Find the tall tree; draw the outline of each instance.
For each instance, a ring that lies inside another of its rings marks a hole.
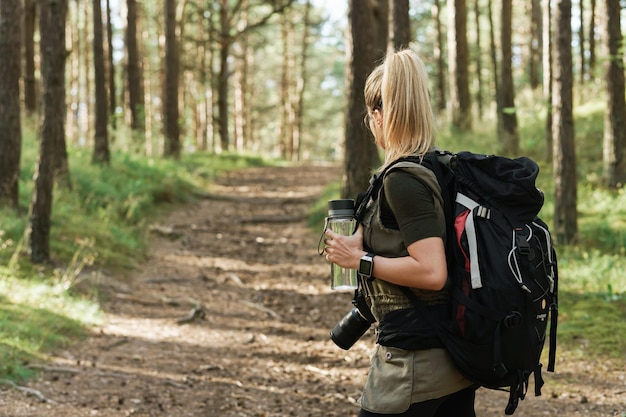
[[[80,103],[80,92],[81,90],[79,76],[80,78],[79,63],[80,52],[79,43],[79,33],[78,29],[80,25],[78,17],[79,1],[68,2],[68,10],[66,34],[68,40],[71,46],[72,53],[68,55],[66,66],[66,90],[73,92],[68,95],[65,129],[66,135],[73,138],[80,137],[78,132],[79,128],[79,114],[82,114],[82,107]]]
[[[295,61],[293,48],[294,42],[295,31],[292,17],[290,12],[286,12],[281,17],[282,60],[281,67],[280,98],[281,106],[280,143],[280,151],[283,158],[291,160],[294,154],[293,129],[295,118],[293,98],[292,94],[293,88],[293,79],[295,75]]]
[[[611,188],[619,188],[626,184],[626,119],[625,86],[623,61],[624,57],[620,19],[621,8],[619,0],[606,0],[604,9],[605,13],[604,36],[606,54],[608,58],[605,63],[605,79],[608,101],[607,111],[605,113],[603,153],[603,178],[605,185]]]
[[[219,72],[217,82],[218,128],[220,139],[220,145],[223,151],[228,150],[230,144],[229,129],[228,89],[230,72],[228,62],[231,46],[233,42],[231,31],[232,22],[231,13],[235,12],[230,10],[228,0],[219,0],[219,43]]]
[[[0,207],[6,205],[12,206],[17,210],[19,203],[19,195],[18,191],[19,183],[21,144],[20,97],[20,91],[19,87],[21,58],[21,26],[23,9],[20,0],[1,0],[0,5],[0,139]]]
[[[447,105],[446,88],[445,89],[446,84],[445,77],[446,73],[445,69],[446,67],[444,49],[445,42],[443,26],[441,21],[442,7],[441,0],[434,0],[434,4],[432,10],[433,16],[435,21],[437,38],[433,52],[434,57],[437,64],[436,91],[435,98],[436,96],[437,109],[441,112],[445,111]]]
[[[65,102],[66,94],[65,88],[59,101],[51,100],[48,109],[56,115],[49,114],[48,126],[48,139],[54,142],[47,148],[50,152],[49,158],[52,168],[54,182],[65,189],[71,189],[72,185],[65,131],[65,123],[67,115],[67,107]],[[65,46],[67,25],[68,7],[68,0],[57,4],[52,0],[46,2],[48,10],[47,23],[44,19],[41,0],[39,0],[40,22],[39,26],[41,38],[48,37],[48,32],[42,31],[42,23],[54,30],[62,23],[64,28],[62,37],[55,33],[54,40],[60,43],[53,50],[54,54],[64,54],[62,59],[63,65],[62,69],[57,56],[50,55],[49,79],[51,91],[56,93],[59,71],[63,72],[63,84],[65,87],[65,65],[68,54]],[[89,69],[92,67],[89,58],[91,46],[87,40],[90,35],[89,14],[90,5],[88,0],[76,2],[83,5],[82,33],[78,33],[78,38],[82,43],[76,47],[76,57],[83,60],[76,65],[83,71],[83,80],[82,89],[80,84],[77,93],[77,111],[81,111],[84,131],[73,137],[77,141],[86,137],[80,135],[90,131],[89,121],[90,107],[91,102]],[[42,47],[50,44],[40,39],[39,45],[40,49],[40,60],[43,61]],[[52,23],[50,19],[62,19],[61,23],[57,21]],[[51,110],[51,107],[59,105],[58,109]],[[44,134],[41,127],[40,138]],[[43,97],[42,102],[47,98]],[[43,63],[39,66],[43,68]],[[41,115],[45,118],[45,114]]]
[[[579,0],[579,14],[580,18],[579,27],[579,56],[580,60],[579,77],[579,81],[581,85],[585,83],[586,69],[586,61],[585,57],[586,53],[585,46],[585,24],[584,13],[585,15],[584,0]]]
[[[108,87],[109,109],[109,115],[113,129],[116,127],[116,121],[115,117],[117,104],[116,101],[116,90],[115,71],[113,47],[113,28],[111,10],[111,0],[106,0],[107,44],[107,51]]]
[[[146,123],[143,69],[142,60],[139,47],[137,30],[141,27],[140,16],[140,6],[137,0],[126,0],[127,10],[127,22],[125,36],[126,58],[126,67],[128,98],[131,117],[131,129],[141,136],[145,135]]]
[[[481,35],[480,15],[481,17],[479,0],[474,0],[475,46],[475,53],[474,58],[476,69],[476,82],[477,86],[476,91],[476,100],[478,108],[478,115],[481,120],[483,116],[483,101],[482,94],[483,96],[482,58]]]
[[[243,151],[248,144],[249,134],[249,105],[248,101],[249,91],[249,78],[250,66],[253,61],[251,52],[253,49],[250,44],[248,33],[243,33],[237,42],[235,55],[239,57],[235,65],[234,88],[234,148],[237,151]],[[288,26],[294,27],[292,21],[284,17],[280,20],[283,28],[283,63],[281,89],[281,104],[283,108],[283,114],[280,133],[281,145],[291,142],[288,126],[292,126],[292,124],[287,125],[287,118],[284,117],[290,107],[288,75],[289,71],[286,71],[289,62],[293,62],[293,55],[288,53],[287,48],[291,46],[293,39],[290,39],[289,45],[285,44],[286,37],[284,33],[289,33]],[[245,6],[242,11],[239,23],[240,27],[244,27],[248,25],[247,2],[248,1],[244,0]],[[281,155],[286,156],[284,152]]]
[[[29,229],[31,260],[36,263],[48,261],[50,256],[49,244],[53,195],[54,167],[55,148],[64,134],[65,108],[65,62],[66,58],[65,41],[65,35],[67,8],[67,0],[39,0],[40,20],[40,33],[47,35],[41,37],[40,44],[41,69],[43,85],[42,119],[39,136],[40,143],[39,152],[39,159],[35,175],[35,185],[30,210],[30,225]]]
[[[215,151],[213,108],[214,110],[212,81],[214,78],[213,64],[214,52],[213,54],[215,33],[214,22],[214,12],[216,5],[214,1],[207,1],[205,8],[197,10],[200,17],[198,33],[199,41],[197,44],[198,73],[198,81],[202,95],[198,100],[198,106],[197,149],[202,150],[209,150],[209,142],[211,145],[211,150]]]
[[[543,48],[543,86],[544,98],[546,101],[546,120],[544,132],[545,132],[546,153],[546,162],[552,162],[553,150],[553,135],[552,128],[553,116],[552,103],[553,91],[552,87],[553,82],[552,47],[552,21],[551,0],[543,0],[543,30],[542,34]]]
[[[34,40],[37,9],[37,0],[24,0],[24,26],[23,30],[24,36],[24,72],[23,76],[24,92],[24,103],[27,114],[32,115],[37,112],[37,83],[35,75],[35,44]]]
[[[301,40],[301,53],[299,66],[300,68],[296,88],[296,98],[297,100],[295,113],[296,117],[294,129],[294,139],[296,150],[296,154],[297,160],[300,160],[301,154],[302,135],[303,129],[304,103],[305,91],[306,89],[308,52],[310,45],[309,34],[310,36],[310,26],[311,0],[306,0],[304,8],[303,23],[303,28]]]
[[[538,88],[541,82],[541,65],[543,45],[543,22],[542,15],[541,0],[531,0],[530,11],[530,29],[529,56],[529,79],[530,87],[534,90]]]
[[[409,0],[388,0],[390,9],[390,40],[389,45],[394,50],[398,50],[409,46],[411,39],[411,28],[409,12]]]
[[[501,86],[500,90],[501,94],[502,112],[502,122],[499,134],[500,139],[503,145],[503,152],[507,155],[516,155],[519,151],[519,135],[517,127],[517,115],[515,105],[515,89],[513,81],[512,64],[512,0],[502,0],[501,15],[501,37],[500,37],[502,53],[501,66]]]
[[[493,17],[493,0],[487,0],[487,4],[488,8],[487,11],[489,23],[490,59],[492,68],[492,72],[495,76],[493,77],[494,85],[494,93],[496,104],[497,133],[501,132],[503,128],[502,126],[503,122],[502,118],[503,112],[502,108],[501,89],[501,84],[499,80],[499,76],[497,56],[497,50],[495,40],[495,27]]]
[[[452,124],[456,127],[464,131],[469,131],[472,127],[471,100],[469,88],[467,26],[467,15],[466,0],[448,0],[449,25],[448,28],[448,52],[449,58],[448,63],[450,91],[449,93],[452,119]]]
[[[79,116],[80,120],[80,127],[77,138],[86,139],[93,130],[93,108],[92,71],[93,59],[91,58],[93,46],[90,40],[92,37],[92,19],[89,14],[92,8],[92,0],[75,0],[78,7],[78,12],[81,16],[77,17],[79,26],[77,29],[78,42],[77,47],[77,63],[80,76],[80,86],[78,96],[79,104],[82,115]],[[62,173],[62,166],[55,168],[55,171]],[[59,157],[58,161],[63,161]],[[55,164],[58,158],[55,158]]]
[[[371,134],[365,125],[363,119],[365,113],[364,88],[367,77],[384,55],[387,48],[388,24],[388,4],[386,0],[369,0],[365,1],[349,0],[348,20],[349,24],[349,40],[347,44],[351,46],[348,57],[347,76],[347,85],[348,101],[345,119],[345,142],[343,151],[344,157],[343,163],[344,167],[341,195],[347,198],[353,198],[359,192],[366,188],[373,168],[379,165],[380,161],[377,149]]]
[[[95,125],[94,150],[92,159],[94,163],[108,164],[110,161],[110,156],[108,138],[108,104],[106,84],[105,61],[103,44],[104,40],[101,1],[99,0],[93,0],[93,46],[94,68],[95,100],[96,115]]]
[[[589,11],[590,17],[589,24],[588,47],[589,53],[587,69],[590,79],[594,79],[594,76],[596,64],[596,0],[590,0],[590,6]]]
[[[180,157],[181,146],[180,137],[179,110],[179,105],[178,96],[179,92],[180,60],[178,40],[177,35],[176,0],[165,0],[165,4],[164,8],[165,12],[165,75],[164,98],[163,114],[165,139],[165,146],[164,155],[176,158]]]
[[[553,134],[553,167],[555,184],[554,211],[554,228],[557,241],[564,244],[572,243],[577,235],[577,194],[576,157],[574,137],[573,100],[573,78],[571,41],[572,37],[571,20],[571,0],[556,0],[553,18],[554,28],[553,73],[553,96],[552,100],[553,118],[552,128]]]

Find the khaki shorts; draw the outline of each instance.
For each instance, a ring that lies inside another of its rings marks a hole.
[[[472,385],[470,381],[464,378],[453,364],[445,349],[436,349],[407,351],[402,349],[377,345],[371,360],[369,372],[362,395],[359,401],[362,408],[371,412],[385,414],[393,414],[405,412],[411,404],[443,397]]]

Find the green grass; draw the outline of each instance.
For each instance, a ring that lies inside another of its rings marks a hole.
[[[5,295],[0,298],[0,377],[19,380],[32,376],[33,371],[28,368],[28,363],[42,361],[46,352],[83,337],[87,332],[85,326],[98,322],[98,305],[92,301],[73,298],[68,293],[63,285],[42,282],[21,280],[5,275],[6,270],[0,268],[0,292]]]
[[[588,292],[584,293],[561,289],[559,296],[559,320],[557,341],[560,350],[566,352],[567,356],[582,359],[588,359],[607,358],[626,362],[626,348],[623,335],[626,334],[626,297],[622,294],[617,294],[610,292]]]
[[[148,225],[159,215],[180,205],[192,201],[202,188],[226,171],[251,166],[264,165],[265,161],[258,157],[224,154],[195,153],[183,155],[179,161],[135,155],[113,151],[110,166],[91,165],[91,149],[73,148],[68,149],[72,188],[55,187],[50,236],[51,265],[33,265],[29,260],[25,232],[28,222],[28,209],[33,187],[33,173],[36,160],[36,141],[33,130],[25,126],[20,181],[20,211],[0,209],[0,293],[5,295],[0,301],[0,378],[20,379],[29,376],[31,372],[26,365],[30,362],[40,360],[51,350],[86,334],[90,325],[97,321],[98,303],[95,297],[80,298],[72,296],[68,290],[83,268],[91,266],[124,272],[145,258]]]

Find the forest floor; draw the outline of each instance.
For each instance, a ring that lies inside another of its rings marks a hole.
[[[347,352],[338,348],[328,339],[329,330],[351,307],[351,293],[330,291],[328,282],[329,266],[317,253],[318,234],[306,227],[307,212],[327,184],[340,178],[338,166],[309,165],[288,167],[254,168],[226,174],[200,200],[159,219],[151,239],[150,259],[127,277],[104,272],[84,276],[83,285],[88,292],[97,284],[104,313],[104,323],[83,340],[51,355],[46,363],[33,364],[42,374],[20,389],[0,386],[0,417],[162,416],[278,417],[287,416],[355,416],[359,410],[356,404],[366,375],[374,335],[368,334]],[[520,403],[515,416],[626,416],[626,373],[623,362],[559,358],[556,373],[543,373],[546,381],[542,397],[535,397],[532,382],[526,399]],[[482,389],[477,392],[477,416],[501,416],[509,394]]]

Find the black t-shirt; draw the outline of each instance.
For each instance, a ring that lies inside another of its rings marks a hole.
[[[415,176],[406,171],[397,169],[390,172],[384,177],[383,190],[384,197],[381,203],[381,219],[384,226],[393,229],[399,229],[403,238],[406,247],[419,240],[430,237],[438,237],[445,238],[445,223],[442,216],[438,213],[435,205],[433,191],[430,187]]]

